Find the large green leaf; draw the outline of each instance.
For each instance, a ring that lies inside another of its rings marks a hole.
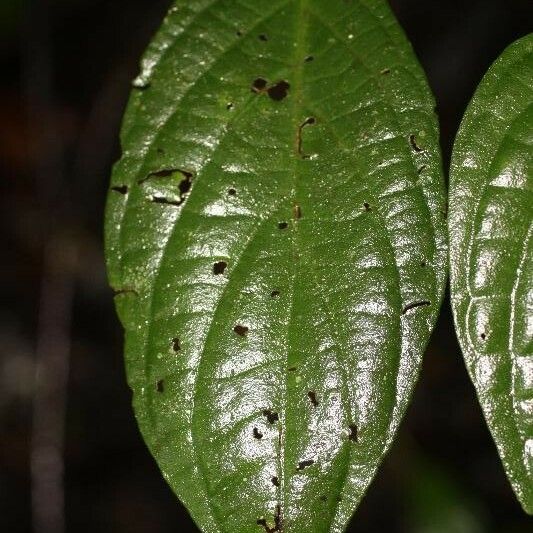
[[[367,487],[396,430],[417,377],[421,357],[441,302],[446,263],[444,204],[434,104],[423,75],[385,1],[304,0],[203,0],[183,3],[172,9],[147,53],[125,117],[122,138],[124,154],[115,169],[107,210],[107,250],[109,274],[126,334],[127,371],[140,428],[166,479],[188,508],[200,528],[207,532],[283,531],[308,532],[342,531]]]
[[[509,478],[526,512],[533,513],[533,275],[532,236],[533,202],[532,148],[533,140],[533,33],[509,47],[491,68],[480,85],[465,115],[455,143],[451,172],[450,193],[450,254],[452,302],[458,334],[468,369]]]

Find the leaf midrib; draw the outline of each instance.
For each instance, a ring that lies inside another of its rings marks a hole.
[[[280,436],[279,441],[278,468],[280,472],[280,485],[278,489],[278,503],[280,507],[280,519],[282,524],[289,505],[288,500],[289,492],[286,488],[290,466],[287,461],[285,450],[285,435],[287,415],[288,371],[290,364],[290,341],[289,337],[295,304],[295,282],[299,272],[300,261],[297,259],[290,262],[293,268],[293,274],[291,279],[289,317],[287,322],[286,343],[286,364],[283,372],[284,377],[281,402],[283,414],[279,423]],[[308,53],[304,50],[308,28],[308,0],[299,0],[298,7],[294,20],[295,25],[296,43],[293,59],[293,64],[297,65],[294,75],[294,97],[292,101],[291,126],[295,133],[304,120],[301,116],[302,110],[303,57]],[[293,195],[291,199],[293,207],[298,200],[299,164],[299,156],[295,144],[292,148]],[[293,218],[291,239],[293,256],[298,253],[299,244],[298,239],[298,220]]]

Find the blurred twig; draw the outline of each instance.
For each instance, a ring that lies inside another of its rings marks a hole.
[[[70,347],[70,330],[74,283],[73,261],[76,254],[75,249],[64,236],[66,202],[63,194],[65,184],[64,161],[65,143],[55,126],[53,115],[53,68],[48,15],[49,9],[46,0],[28,2],[28,12],[24,42],[24,70],[23,81],[27,106],[27,116],[30,139],[38,148],[39,160],[32,163],[36,189],[40,192],[42,215],[42,227],[36,228],[43,241],[43,264],[38,313],[38,326],[36,348],[36,371],[33,404],[31,443],[32,520],[34,533],[63,533],[65,529],[64,502],[64,434]]]
[[[54,237],[47,243],[45,250],[39,314],[38,337],[36,351],[36,367],[31,452],[32,495],[33,527],[35,533],[62,533],[64,529],[64,491],[63,487],[64,465],[64,434],[70,347],[70,326],[74,284],[73,270],[69,264],[75,259],[75,247],[62,239]]]

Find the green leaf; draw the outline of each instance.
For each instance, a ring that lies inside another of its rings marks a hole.
[[[126,333],[126,364],[140,428],[166,479],[204,532],[286,531],[307,533],[343,530],[389,446],[407,404],[419,370],[422,355],[441,302],[446,264],[444,200],[434,103],[422,72],[385,1],[206,0],[181,3],[172,9],[147,52],[128,107],[122,133],[123,157],[114,170],[108,204],[106,232],[109,275]]]
[[[457,332],[469,372],[510,481],[525,510],[533,514],[533,356],[532,329],[533,259],[532,255],[533,185],[531,168],[533,135],[533,33],[508,48],[486,74],[467,110],[455,143],[451,169],[449,234],[450,238],[451,294]]]

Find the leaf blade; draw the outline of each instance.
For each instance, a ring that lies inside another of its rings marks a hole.
[[[511,45],[491,67],[478,88],[467,110],[455,143],[451,169],[450,190],[450,219],[449,226],[452,305],[459,339],[470,375],[511,484],[526,513],[533,513],[533,430],[530,405],[533,389],[526,376],[531,372],[531,347],[527,345],[528,332],[523,326],[531,312],[526,299],[531,289],[531,222],[533,215],[531,203],[531,104],[533,92],[533,37],[529,35]]]
[[[433,102],[418,66],[384,2],[331,3],[325,11],[321,2],[273,1],[260,13],[255,2],[193,2],[171,13],[148,52],[126,115],[123,132],[124,157],[115,168],[107,213],[108,270],[114,288],[134,287],[135,292],[120,293],[118,307],[126,332],[127,369],[140,429],[166,477],[204,531],[248,531],[282,527],[287,531],[342,531],[390,443],[414,385],[423,349],[439,307],[444,279],[443,196]],[[190,188],[182,195],[180,185],[190,175]],[[364,57],[370,46],[377,51]]]

